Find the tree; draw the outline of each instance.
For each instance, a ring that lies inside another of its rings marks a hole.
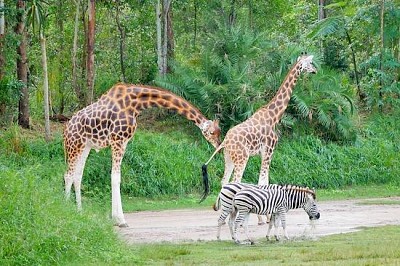
[[[95,73],[94,64],[94,56],[95,34],[95,0],[88,0],[88,17],[87,40],[87,56],[86,67],[87,73],[87,86],[88,92],[87,97],[86,104],[91,104],[93,100],[94,92],[94,77]]]
[[[174,54],[174,35],[172,25],[172,7],[171,9],[172,0],[163,0],[162,7],[162,11],[161,8],[160,1],[158,0],[156,6],[156,14],[157,36],[157,53],[159,74],[162,76],[171,71],[169,67],[169,59],[173,58]]]
[[[42,1],[38,0],[31,0],[28,9],[27,16],[29,22],[32,27],[34,32],[36,31],[36,27],[38,27],[37,31],[39,36],[41,49],[41,61],[43,72],[43,89],[44,105],[45,127],[45,137],[48,142],[51,137],[49,117],[49,89],[48,80],[47,59],[46,44],[46,40],[44,32],[44,27],[45,19],[44,10],[42,5]]]
[[[86,98],[81,86],[80,86],[79,82],[78,73],[78,67],[77,56],[78,44],[79,22],[80,12],[81,0],[75,0],[75,11],[74,32],[72,52],[72,87],[75,92],[76,95],[79,103],[79,107],[81,108],[85,106],[86,102],[85,98]]]
[[[361,90],[359,79],[359,72],[356,57],[356,52],[353,46],[353,41],[350,34],[349,30],[351,26],[349,21],[352,15],[354,15],[354,11],[351,11],[346,14],[342,12],[335,16],[328,17],[317,22],[314,28],[309,35],[309,37],[316,38],[324,38],[330,35],[335,35],[340,37],[346,39],[348,46],[350,50],[351,58],[354,70],[353,73],[355,80],[358,95],[361,100],[365,99],[365,94]],[[325,6],[325,9],[333,9],[337,7],[342,7],[346,5],[345,1],[344,2],[336,3]]]
[[[17,77],[19,81],[23,84],[20,90],[18,120],[18,124],[24,128],[30,128],[29,98],[28,79],[27,49],[27,34],[25,24],[25,10],[26,6],[24,0],[18,0],[16,5],[17,9],[17,23],[15,29],[15,33],[19,36],[20,40],[19,44],[17,48]]]
[[[2,79],[5,73],[5,63],[3,47],[4,46],[3,41],[4,43],[5,27],[4,8],[4,0],[0,0],[0,80]]]
[[[120,18],[120,13],[121,13],[120,9],[121,1],[117,0],[115,4],[116,6],[115,14],[115,18],[118,30],[120,35],[119,42],[120,62],[121,73],[123,82],[126,82],[126,77],[125,62],[124,64],[125,58],[125,50],[126,34],[126,30],[124,26],[122,24]]]

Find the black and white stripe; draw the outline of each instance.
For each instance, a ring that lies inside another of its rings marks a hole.
[[[264,185],[257,185],[245,183],[228,183],[222,187],[220,192],[213,207],[215,211],[221,209],[221,214],[218,220],[217,239],[220,239],[221,226],[225,223],[227,216],[233,212],[233,201],[234,197],[237,193],[243,189],[247,188],[274,189],[280,189],[284,187],[276,184]],[[231,217],[229,220],[231,226],[235,217]],[[232,228],[232,226],[229,227]],[[232,235],[232,230],[231,233]]]
[[[233,206],[231,214],[231,218],[236,217],[234,224],[229,222],[232,237],[236,243],[240,243],[237,237],[237,230],[240,225],[244,227],[246,236],[249,240],[247,221],[250,213],[253,213],[261,215],[271,214],[274,218],[276,228],[277,230],[277,221],[281,221],[285,236],[288,239],[286,228],[286,214],[289,209],[303,208],[309,216],[311,220],[319,219],[321,217],[315,202],[315,193],[311,189],[290,185],[281,187],[281,189],[262,189],[254,187],[250,188],[245,188],[236,193],[233,200]],[[270,223],[267,235],[268,239],[272,223]],[[276,229],[275,236],[279,240]]]

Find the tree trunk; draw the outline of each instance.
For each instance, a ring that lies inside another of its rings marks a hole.
[[[51,138],[50,126],[49,117],[49,93],[48,78],[47,63],[46,44],[46,40],[42,33],[40,35],[40,40],[42,56],[41,60],[43,71],[43,83],[44,101],[44,105],[45,125],[45,138],[48,142]]]
[[[318,21],[321,21],[325,19],[326,17],[326,13],[324,7],[325,9],[325,0],[319,0],[318,3]],[[324,40],[320,39],[319,42],[320,49],[320,53],[322,53],[323,54],[325,49],[324,48]],[[325,53],[324,56],[324,57],[326,61],[327,57]],[[325,52],[326,54],[326,51]]]
[[[87,44],[87,61],[86,65],[87,75],[87,87],[88,91],[86,104],[90,104],[93,102],[94,88],[94,55],[95,33],[95,0],[88,0],[88,21]]]
[[[197,12],[198,7],[197,0],[194,0],[194,32],[193,43],[193,47],[194,51],[196,49],[197,33],[197,14],[198,10]]]
[[[17,23],[15,31],[20,40],[19,46],[17,48],[17,77],[23,84],[20,90],[18,122],[19,125],[24,128],[30,128],[29,99],[29,90],[27,84],[28,79],[27,56],[26,48],[27,44],[27,35],[25,25],[25,0],[17,0]]]
[[[169,1],[168,12],[166,13],[167,21],[166,19],[167,23],[166,25],[167,29],[167,58],[165,68],[166,66],[166,73],[171,73],[172,71],[170,63],[174,58],[174,51],[175,47],[174,38],[173,23],[172,0]]]
[[[81,0],[76,0],[75,2],[76,8],[75,15],[74,36],[73,40],[72,61],[72,86],[74,91],[75,91],[77,98],[79,102],[79,107],[81,108],[85,106],[85,96],[83,92],[81,87],[78,82],[78,68],[77,59],[78,41],[79,21]]]
[[[0,0],[0,80],[4,77],[5,73],[5,63],[3,47],[4,45],[5,26],[4,10],[3,12],[4,6],[4,0]],[[1,111],[0,113],[1,115]]]
[[[381,40],[380,47],[380,55],[379,66],[380,70],[379,89],[379,99],[378,103],[379,109],[382,113],[383,109],[383,85],[384,87],[383,76],[384,66],[383,62],[384,44],[384,9],[385,1],[381,0],[380,21],[380,42]]]
[[[157,62],[159,75],[163,75],[163,66],[162,47],[162,35],[161,16],[161,7],[160,0],[157,0],[156,9],[156,21],[157,41]]]
[[[167,58],[168,44],[168,16],[170,5],[172,0],[163,0],[163,35],[162,54],[162,75],[165,75],[167,72],[167,68],[168,62]]]
[[[120,2],[118,1],[117,0],[116,7],[116,18],[115,16],[117,26],[120,34],[119,44],[120,56],[120,64],[122,79],[123,82],[126,82],[126,72],[124,63],[125,57],[125,45],[126,35],[124,27],[121,24],[119,14],[120,13],[119,6]]]
[[[350,36],[347,30],[345,29],[346,38],[347,38],[351,52],[353,65],[354,69],[354,75],[356,82],[357,89],[357,93],[359,97],[360,100],[364,100],[366,97],[365,93],[361,91],[360,85],[359,83],[358,70],[356,61],[356,57],[355,52],[352,45],[352,41]]]
[[[65,63],[67,56],[67,52],[64,47],[64,34],[59,34],[57,51],[60,55],[58,65],[58,72],[60,75],[57,85],[59,94],[58,112],[54,112],[51,94],[49,98],[50,102],[49,101],[50,110],[53,110],[53,115],[58,114],[64,114],[65,105],[66,77],[70,75],[64,69],[67,64]],[[58,28],[60,33],[64,33],[64,21],[65,17],[64,12],[65,6],[63,6],[64,0],[57,0],[57,20]]]

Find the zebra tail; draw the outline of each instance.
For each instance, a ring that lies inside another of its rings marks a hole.
[[[203,202],[207,197],[209,193],[209,183],[207,170],[207,166],[205,163],[202,167],[203,182],[204,186],[204,193],[199,203]]]
[[[213,209],[214,211],[218,211],[220,208],[221,204],[220,203],[220,199],[219,194],[218,196],[215,203],[213,205]]]

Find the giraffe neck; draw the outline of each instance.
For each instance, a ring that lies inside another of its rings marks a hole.
[[[125,105],[125,108],[131,108],[133,112],[138,113],[142,110],[154,107],[165,108],[174,111],[192,121],[201,129],[203,128],[208,119],[196,108],[192,104],[180,97],[166,90],[159,88],[147,86],[129,85],[119,84],[114,87],[114,99],[118,94],[125,95],[122,100],[117,101],[121,107]]]
[[[287,75],[284,80],[273,99],[265,106],[261,110],[264,114],[270,118],[271,126],[273,126],[279,122],[287,107],[293,91],[299,76],[301,72],[300,69],[300,64],[296,63],[291,69]]]

